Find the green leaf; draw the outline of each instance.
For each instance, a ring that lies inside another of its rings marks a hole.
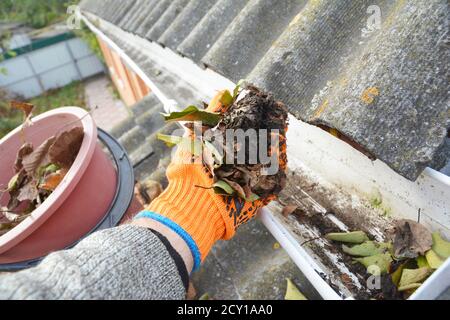
[[[368,236],[362,231],[352,231],[354,232],[333,233],[329,233],[325,235],[326,239],[335,241],[342,242],[354,243],[359,244],[369,240]]]
[[[227,90],[221,90],[213,97],[208,106],[207,105],[208,110],[214,110],[216,111],[221,109],[223,110],[228,108],[233,102],[233,97],[229,91]]]
[[[172,147],[180,143],[183,139],[183,137],[179,136],[167,135],[159,133],[157,133],[157,138],[162,141],[166,143],[167,146]]]
[[[450,257],[450,242],[444,240],[441,236],[439,232],[433,232],[432,235],[433,244],[432,247],[433,251],[439,255],[441,257],[445,259],[449,257]]]
[[[225,90],[221,96],[220,99],[221,104],[225,106],[228,106],[232,104],[234,99],[234,98],[228,90]]]
[[[434,252],[435,251],[431,249],[425,253],[425,257],[428,264],[431,269],[437,269],[445,262]]]
[[[15,51],[11,50],[9,51],[7,51],[7,55],[11,57],[16,57],[17,55],[17,53]]]
[[[60,167],[58,165],[54,164],[49,164],[46,168],[45,166],[44,172],[45,174],[54,173],[60,169]]]
[[[166,122],[179,121],[201,121],[205,125],[211,126],[213,127],[217,125],[221,117],[221,113],[214,113],[199,109],[195,106],[190,106],[182,111],[178,112],[173,112],[169,114],[161,113],[164,117]]]
[[[419,256],[416,258],[416,262],[419,268],[421,268],[425,267],[430,268],[430,265],[429,265],[426,257],[424,256]]]
[[[238,196],[244,199],[245,199],[246,195],[244,190],[241,185],[234,181],[224,178],[222,178],[227,184],[231,186],[231,188],[235,191]]]
[[[228,195],[232,195],[234,192],[233,188],[226,182],[222,180],[219,180],[213,184],[214,189],[216,192],[217,193],[224,194],[219,191],[223,191]],[[218,190],[215,189],[217,188]]]
[[[364,243],[350,247],[349,247],[344,244],[342,246],[343,251],[348,254],[355,256],[371,256],[382,253],[386,252],[389,248],[390,247],[390,243],[380,243],[372,241],[365,241]]]
[[[391,278],[393,283],[398,287],[401,277],[404,267],[405,269],[406,263],[401,263],[403,264],[399,265],[395,271],[391,273]]]
[[[419,283],[423,282],[431,273],[433,271],[429,269],[425,267],[426,268],[410,269],[403,269],[402,275],[399,284],[399,288],[401,288],[414,283]]]
[[[233,101],[235,101],[240,91],[241,87],[245,82],[245,79],[240,79],[242,80],[239,80],[235,87],[233,91]]]
[[[205,293],[201,296],[200,296],[199,300],[210,300],[210,297],[208,293]]]
[[[187,137],[168,135],[157,133],[157,138],[162,141],[165,142],[168,147],[172,147],[176,145],[180,148],[184,148],[186,150],[190,151],[192,155],[198,156],[201,154],[202,150],[202,145],[200,140]]]
[[[245,201],[250,202],[256,201],[257,200],[261,198],[257,195],[258,194],[253,193],[247,198],[245,198]]]
[[[16,175],[12,177],[8,184],[7,191],[10,192],[15,190],[18,186],[19,174],[21,173],[17,173]]]
[[[55,164],[49,164],[49,165],[42,167],[41,166],[38,170],[38,174],[37,176],[38,180],[43,176],[47,174],[48,174],[54,173],[59,170],[61,168],[57,165]]]
[[[376,275],[387,273],[389,267],[392,260],[390,253],[382,253],[384,254],[379,254],[367,257],[359,258],[354,258],[354,261],[356,261],[362,264],[367,268],[367,272]],[[375,265],[378,268],[374,268]]]
[[[307,300],[307,299],[299,290],[292,281],[288,278],[286,278],[287,283],[287,287],[285,295],[285,300]]]

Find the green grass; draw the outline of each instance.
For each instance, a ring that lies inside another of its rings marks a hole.
[[[67,16],[66,12],[68,4],[69,5],[78,3],[78,0],[1,0],[0,13],[0,20],[7,21],[15,21],[22,22],[34,28],[42,28],[58,21],[63,21]]]
[[[84,84],[81,82],[74,82],[60,89],[50,90],[40,96],[31,99],[27,102],[31,103],[36,106],[33,111],[33,115],[37,115],[56,108],[64,106],[76,106],[86,108],[84,93]],[[14,109],[14,110],[9,107],[9,103],[0,103],[0,139],[9,132],[21,124],[23,119],[23,114],[19,111]]]

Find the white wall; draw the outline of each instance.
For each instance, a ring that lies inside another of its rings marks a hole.
[[[4,68],[8,71],[6,75],[0,74],[0,86],[14,93],[19,94],[26,98],[35,97],[50,89],[62,87],[76,80],[81,80],[105,71],[102,63],[82,40],[78,38],[73,38],[66,41],[62,42],[15,57],[1,62],[0,68]]]

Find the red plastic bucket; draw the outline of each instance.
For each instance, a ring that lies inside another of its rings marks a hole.
[[[43,114],[34,118],[32,126],[25,128],[25,134],[27,142],[31,142],[36,147],[51,136],[68,129],[78,126],[82,126],[85,134],[78,156],[64,179],[51,195],[30,216],[9,232],[0,237],[0,264],[8,264],[42,257],[53,251],[65,248],[73,244],[95,228],[105,217],[116,194],[117,184],[117,173],[113,163],[103,151],[97,140],[97,129],[95,123],[90,114],[81,108],[71,107],[64,107]],[[21,126],[0,140],[0,186],[6,186],[13,175],[13,166],[17,151],[22,144],[21,133]],[[9,195],[4,192],[0,197],[0,204],[4,206],[9,201]]]

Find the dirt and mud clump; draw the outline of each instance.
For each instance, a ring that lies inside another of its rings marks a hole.
[[[234,141],[233,155],[234,159],[233,165],[222,165],[214,170],[216,179],[220,179],[237,188],[241,187],[243,192],[247,198],[253,193],[262,198],[279,193],[284,187],[286,183],[286,153],[281,151],[286,149],[287,110],[283,103],[275,100],[272,95],[264,92],[253,86],[249,85],[245,88],[242,98],[237,100],[230,106],[225,111],[217,129],[222,131],[225,143],[222,149],[229,153],[229,143],[226,139],[226,129],[249,131],[247,130],[255,130],[258,139],[251,139],[247,135],[244,141]],[[259,150],[266,147],[267,151],[265,155],[270,156],[273,152],[277,152],[279,164],[278,171],[274,174],[264,174],[264,170],[271,164],[265,164],[258,151],[256,155],[257,161],[252,163],[250,155],[251,150]],[[245,162],[241,164],[237,156],[243,147],[245,151]],[[272,135],[277,135],[278,141],[273,145]]]

